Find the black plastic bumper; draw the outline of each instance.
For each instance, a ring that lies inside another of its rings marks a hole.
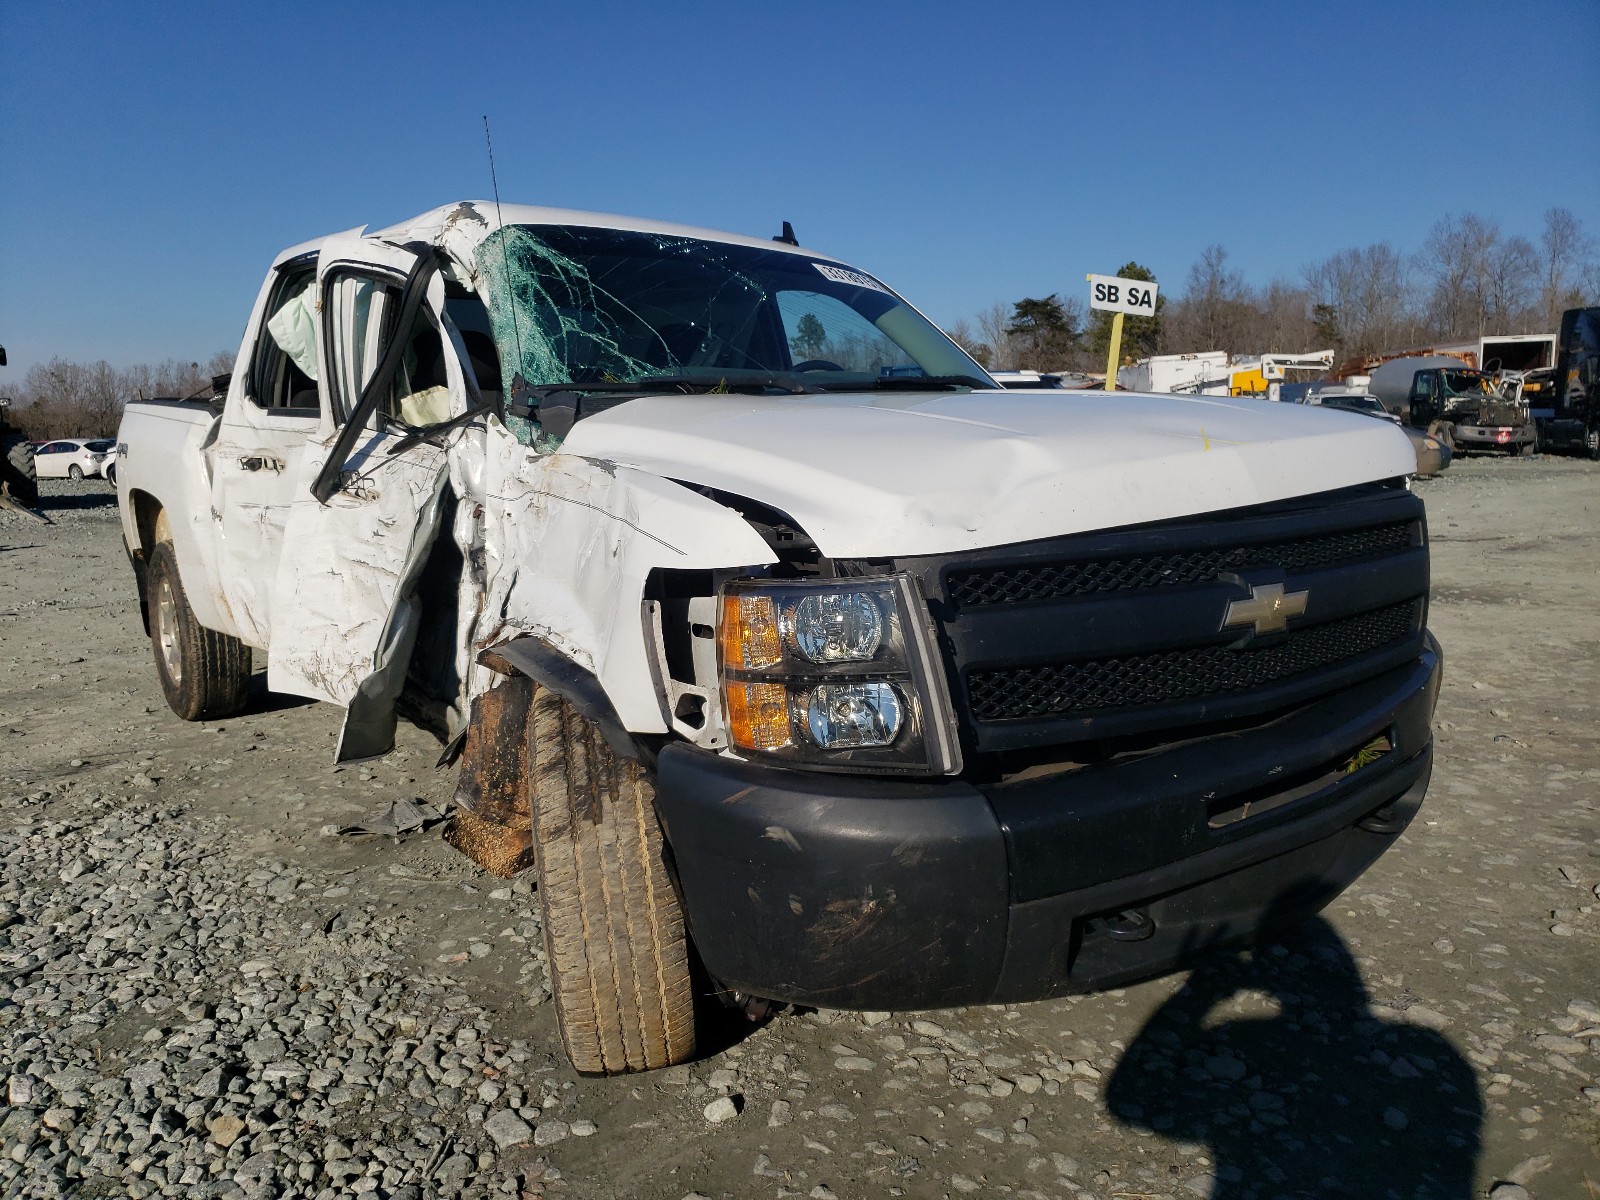
[[[960,780],[902,781],[819,775],[743,763],[675,744],[659,756],[658,798],[693,937],[709,973],[729,988],[782,1001],[838,1008],[905,1010],[1041,998],[1104,987],[1180,967],[1201,951],[1310,914],[1332,899],[1396,841],[1421,804],[1432,766],[1431,717],[1438,689],[1439,652],[1433,640],[1417,661],[1308,705],[1268,725],[1027,781],[979,787]],[[1350,754],[1383,736],[1393,747],[1374,762],[1346,774]]]

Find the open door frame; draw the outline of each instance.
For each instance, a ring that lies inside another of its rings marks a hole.
[[[333,397],[333,412],[342,416],[320,442],[307,447],[286,526],[273,599],[274,626],[268,661],[269,689],[344,705],[347,714],[334,756],[341,762],[382,755],[393,747],[396,702],[404,683],[420,615],[413,592],[440,524],[441,502],[447,478],[447,437],[420,438],[377,412],[403,358],[406,338],[418,314],[425,312],[440,331],[454,415],[465,411],[465,391],[453,338],[445,335],[444,294],[437,249],[421,244],[399,246],[356,237],[340,237],[325,242],[318,265],[318,292],[325,316],[331,312],[328,276],[344,268],[401,283],[398,301],[385,307],[383,352],[357,399]],[[324,320],[321,369],[333,390],[339,331]]]

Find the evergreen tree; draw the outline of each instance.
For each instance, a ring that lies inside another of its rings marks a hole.
[[[1012,319],[1005,331],[1017,347],[1019,365],[1025,369],[1045,371],[1065,367],[1081,336],[1074,318],[1056,293],[1042,298],[1026,298],[1014,303]]]

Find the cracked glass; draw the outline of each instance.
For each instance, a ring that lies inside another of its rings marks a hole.
[[[534,389],[563,385],[616,392],[648,391],[652,380],[662,381],[664,390],[838,391],[872,388],[882,380],[961,376],[988,387],[982,368],[888,288],[862,272],[800,253],[689,237],[580,226],[512,225],[488,235],[477,251],[478,284],[487,304],[503,378]],[[512,416],[506,422],[525,442],[535,440],[537,426]]]

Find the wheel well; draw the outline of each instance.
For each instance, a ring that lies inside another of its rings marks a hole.
[[[142,559],[146,557],[150,548],[158,542],[171,540],[171,533],[164,508],[155,497],[144,491],[132,491],[129,496],[133,511],[139,544],[133,548],[135,555]]]
[[[147,572],[150,549],[161,541],[171,541],[172,535],[165,509],[155,497],[144,491],[132,491],[128,497],[133,509],[138,544],[130,548],[129,556],[135,571],[141,618],[147,636],[150,631],[147,588]]]

